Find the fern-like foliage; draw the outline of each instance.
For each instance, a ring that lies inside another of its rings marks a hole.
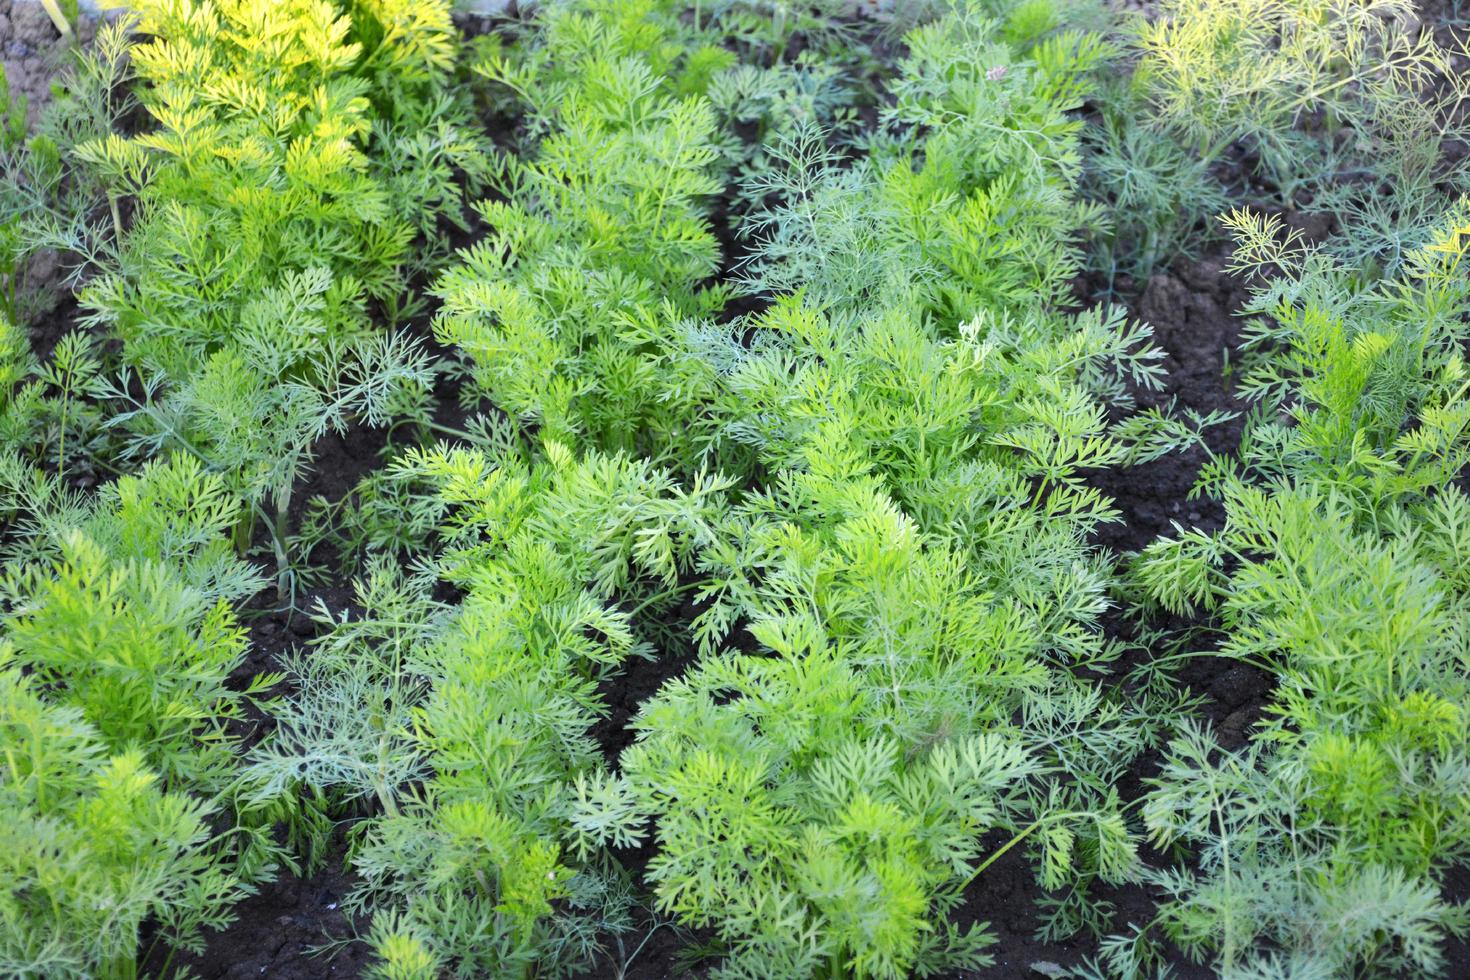
[[[1350,270],[1277,234],[1274,224],[1238,214],[1232,221],[1242,236],[1241,263],[1280,262],[1286,272],[1257,293],[1251,343],[1257,354],[1242,384],[1262,406],[1249,420],[1238,460],[1217,460],[1204,475],[1201,488],[1224,499],[1227,523],[1215,534],[1187,531],[1146,548],[1135,571],[1150,596],[1168,608],[1216,610],[1223,636],[1219,653],[1262,666],[1277,675],[1277,689],[1246,750],[1223,754],[1203,730],[1181,739],[1145,807],[1145,819],[1159,842],[1189,844],[1202,856],[1199,872],[1165,872],[1154,877],[1169,897],[1160,918],[1169,935],[1198,954],[1210,949],[1223,970],[1273,969],[1261,954],[1272,945],[1326,972],[1441,974],[1443,935],[1467,928],[1464,912],[1439,898],[1441,873],[1470,850],[1470,826],[1463,803],[1470,788],[1470,750],[1465,719],[1470,703],[1465,671],[1470,590],[1465,561],[1470,502],[1451,482],[1470,459],[1470,391],[1462,361],[1467,297],[1465,212],[1462,204],[1438,228],[1431,246],[1412,254],[1399,277],[1355,291]]]
[[[672,454],[697,416],[711,379],[668,354],[688,322],[722,307],[727,291],[700,285],[719,268],[721,254],[705,213],[708,198],[719,191],[714,111],[699,93],[707,67],[699,49],[687,50],[665,3],[559,3],[544,11],[534,32],[513,49],[494,52],[477,67],[488,79],[516,93],[531,113],[531,131],[545,134],[531,159],[509,164],[500,184],[504,198],[479,206],[491,234],[470,249],[434,288],[444,304],[435,325],[438,338],[469,355],[477,388],[505,411],[561,441],[663,457]]]
[[[52,702],[39,691],[39,683],[19,670],[8,640],[0,641],[0,747],[6,763],[0,773],[0,969],[12,976],[130,978],[136,976],[137,946],[144,923],[155,922],[175,945],[202,951],[201,928],[219,928],[229,920],[229,906],[248,892],[212,844],[212,807],[187,793],[165,790],[139,747],[123,749],[84,720],[82,708]]]
[[[784,166],[763,177],[746,192],[754,196],[775,195],[779,206],[751,216],[746,232],[755,243],[742,280],[752,291],[782,293],[800,289],[816,304],[856,306],[910,294],[953,325],[982,309],[1058,299],[1079,267],[1076,237],[1098,214],[1071,195],[1079,172],[1078,121],[1068,116],[1088,91],[1083,76],[1106,51],[1096,36],[1067,34],[1009,40],[1005,24],[978,3],[958,4],[948,16],[911,32],[906,39],[909,52],[889,86],[891,104],[883,110],[884,133],[871,140],[870,157],[848,166],[828,150],[819,133],[809,130],[788,141]]]
[[[108,135],[80,144],[77,157],[107,183],[119,239],[116,258],[81,293],[89,324],[112,329],[123,342],[124,376],[98,393],[114,402],[134,456],[186,451],[228,476],[235,492],[251,503],[241,539],[261,512],[271,530],[285,590],[284,521],[292,485],[321,434],[357,418],[380,425],[388,398],[408,398],[427,384],[427,360],[404,341],[384,338],[370,323],[369,302],[395,316],[407,311],[408,277],[431,266],[439,244],[437,216],[463,221],[453,170],[481,175],[487,168],[483,140],[464,129],[468,105],[450,94],[456,50],[447,4],[365,0],[340,5],[317,0],[256,2],[212,4],[147,3],[136,6],[135,28],[146,37],[129,49],[141,105],[157,125],[134,136]],[[118,203],[130,200],[132,219],[124,229]]]
[[[222,481],[188,457],[156,462],[86,497],[11,454],[0,459],[0,507],[11,522],[0,588],[1,739],[8,764],[0,794],[6,849],[0,872],[0,953],[6,972],[24,976],[133,977],[140,929],[151,920],[172,945],[202,952],[201,928],[221,928],[251,883],[270,873],[279,854],[266,815],[231,807],[242,718],[278,678],[264,674],[238,682],[247,642],[231,606],[261,588],[256,570],[237,559],[227,534],[241,507]]]
[[[219,792],[231,776],[235,742],[229,726],[274,678],[262,675],[241,691],[226,682],[245,659],[245,636],[230,606],[261,587],[255,570],[234,556],[227,533],[240,507],[221,481],[186,456],[148,465],[138,476],[122,478],[89,501],[70,495],[11,456],[4,461],[4,507],[23,516],[0,589],[5,605],[4,627],[13,665],[28,671],[66,703],[77,706],[113,752],[136,746],[169,787]]]
[[[661,910],[720,932],[730,976],[801,975],[824,969],[894,977],[982,963],[983,936],[946,930],[943,917],[984,863],[976,842],[986,829],[1001,826],[1034,849],[1043,885],[1084,898],[1091,879],[1123,880],[1135,872],[1133,844],[1111,784],[1113,770],[1159,731],[1057,667],[1105,664],[1116,653],[1097,629],[1111,572],[1085,545],[1089,530],[1112,515],[1108,502],[1081,481],[1082,468],[1144,458],[1195,438],[1190,427],[1158,415],[1115,426],[1107,407],[1126,404],[1124,378],[1151,385],[1158,374],[1145,332],[1099,310],[1071,319],[1051,309],[1075,266],[1072,233],[1088,212],[1070,194],[1077,174],[1076,125],[1064,115],[1082,91],[1077,74],[1101,49],[1090,37],[1035,35],[962,3],[946,19],[914,33],[893,93],[891,128],[868,165],[842,168],[813,131],[789,145],[790,178],[770,187],[777,203],[751,223],[757,244],[746,286],[776,295],[770,308],[725,333],[705,327],[695,349],[719,379],[717,457],[753,462],[763,485],[745,494],[701,558],[708,577],[693,631],[708,659],[643,709],[619,780],[584,787],[582,825],[593,841],[634,842],[651,816],[659,852],[648,872]],[[987,798],[962,797],[929,851],[932,766],[993,788]],[[769,657],[726,660],[721,647],[744,633]],[[923,826],[918,849],[900,845],[902,826]],[[1049,778],[1066,766],[1074,782],[1064,789]],[[1089,712],[1102,711],[1090,736],[1079,736]]]
[[[1106,242],[1105,257],[1139,275],[1195,243],[1224,202],[1210,168],[1235,151],[1254,164],[1269,196],[1337,219],[1341,230],[1328,247],[1351,265],[1363,265],[1389,274],[1426,239],[1422,236],[1437,216],[1444,186],[1465,188],[1467,167],[1440,148],[1467,134],[1460,107],[1467,91],[1463,73],[1453,67],[1461,52],[1437,42],[1410,0],[1356,0],[1340,3],[1315,0],[1167,0],[1151,18],[1139,18],[1125,30],[1135,67],[1129,84],[1110,88],[1093,187],[1116,205],[1117,226]]]
[[[300,692],[283,708],[280,733],[258,752],[249,779],[265,797],[303,781],[314,788],[375,799],[384,812],[367,823],[351,860],[365,883],[351,901],[377,916],[373,941],[386,975],[429,975],[415,970],[451,969],[471,976],[565,970],[583,961],[592,949],[599,923],[615,915],[620,897],[598,854],[572,846],[573,787],[584,777],[605,775],[606,763],[588,732],[604,712],[598,686],[630,657],[652,654],[634,625],[637,611],[667,607],[692,569],[696,549],[713,535],[713,500],[730,488],[727,481],[708,479],[685,491],[651,465],[619,456],[590,455],[580,460],[559,443],[547,442],[541,461],[445,447],[409,454],[392,469],[393,477],[430,488],[437,527],[428,579],[408,580],[381,567],[363,583],[366,617],[340,620],[299,671]],[[436,578],[455,584],[465,597],[453,608],[432,599],[429,588]]]
[[[1015,599],[987,595],[957,554],[931,542],[867,480],[823,481],[816,475],[754,500],[733,538],[707,552],[717,600],[695,626],[711,642],[739,620],[767,656],[713,656],[646,705],[633,726],[640,740],[623,754],[619,782],[584,786],[579,828],[596,840],[637,841],[644,818],[653,816],[659,848],[648,875],[660,907],[692,924],[713,926],[728,946],[721,976],[809,975],[829,968],[891,978],[985,965],[983,932],[957,932],[943,921],[980,865],[979,836],[996,825],[1016,832],[1042,812],[1043,881],[1054,889],[1092,873],[1119,881],[1133,872],[1132,841],[1107,791],[1033,799],[1027,778],[1048,772],[1053,753],[1033,751],[1013,720],[1023,705],[1039,706],[1039,726],[1088,711],[1085,692],[1049,670],[1044,657],[1050,637]],[[1111,729],[1097,717],[1096,736],[1115,759],[1140,732],[1133,722]],[[1073,743],[1063,722],[1050,730],[1056,750]],[[1079,837],[1092,857],[1073,851]]]

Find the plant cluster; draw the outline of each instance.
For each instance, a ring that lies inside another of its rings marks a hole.
[[[1362,291],[1351,288],[1356,271],[1284,234],[1278,221],[1232,214],[1241,266],[1271,263],[1280,274],[1255,293],[1242,388],[1256,401],[1237,455],[1207,466],[1198,489],[1222,499],[1227,519],[1218,532],[1185,531],[1145,548],[1133,570],[1148,599],[1176,612],[1208,609],[1218,622],[1220,655],[1259,665],[1277,678],[1270,703],[1245,748],[1228,753],[1202,728],[1188,728],[1170,746],[1168,759],[1144,805],[1144,820],[1159,845],[1186,844],[1199,855],[1198,868],[1155,873],[1166,896],[1158,926],[1189,951],[1212,954],[1222,971],[1255,976],[1338,975],[1366,969],[1434,974],[1444,968],[1438,940],[1467,926],[1464,910],[1440,897],[1440,876],[1470,848],[1464,803],[1470,783],[1467,749],[1466,536],[1470,499],[1452,482],[1470,460],[1470,389],[1463,361],[1468,300],[1466,208],[1460,204],[1433,230],[1432,244],[1410,255],[1401,274]]]
[[[1411,0],[1166,0],[1155,16],[1122,27],[1134,71],[1101,102],[1103,124],[1094,131],[1093,191],[1116,205],[1119,221],[1104,239],[1100,259],[1117,271],[1146,274],[1182,249],[1194,247],[1232,196],[1221,183],[1223,162],[1237,158],[1275,204],[1331,217],[1342,231],[1324,246],[1371,276],[1391,275],[1408,255],[1423,245],[1446,197],[1466,188],[1467,168],[1444,148],[1465,138],[1466,76],[1455,67],[1464,50],[1437,42]]]
[[[235,556],[226,533],[240,506],[222,481],[188,457],[157,461],[86,500],[12,454],[0,459],[0,506],[12,523],[0,586],[0,660],[5,706],[0,725],[5,763],[3,802],[6,841],[0,954],[7,972],[25,976],[134,976],[140,928],[151,921],[173,947],[201,950],[203,928],[220,928],[230,918],[230,907],[282,856],[265,825],[233,804],[239,749],[238,719],[275,680],[266,674],[232,686],[246,654],[245,634],[231,606],[263,584],[255,570]]]
[[[570,976],[659,928],[703,936],[690,964],[721,978],[940,976],[992,968],[992,930],[963,911],[975,883],[1009,854],[1036,880],[1040,939],[1092,934],[1099,952],[1077,976],[1165,976],[1173,954],[1240,978],[1444,973],[1443,940],[1470,924],[1441,886],[1470,852],[1470,498],[1456,485],[1470,460],[1469,205],[1445,203],[1459,176],[1437,145],[1461,134],[1447,52],[1409,24],[1406,0],[1175,0],[1122,34],[1100,8],[1042,0],[948,0],[911,4],[883,31],[839,2],[542,0],[465,45],[443,0],[145,0],[79,58],[35,132],[16,108],[0,125],[0,837],[0,971],[25,976],[172,976],[262,880],[341,862],[357,883],[345,899],[379,978]],[[1220,162],[1247,153],[1284,202],[1336,209],[1343,233],[1322,244],[1248,209],[1230,211],[1235,273],[1253,284],[1234,380],[1252,407],[1233,453],[1210,452],[1202,433],[1231,417],[1150,404],[1169,379],[1151,326],[1082,299],[1090,261],[1141,272],[1181,251],[1204,212],[1226,209]],[[1223,524],[1174,532],[1125,557],[1098,545],[1098,529],[1124,515],[1095,477],[1188,449],[1208,458],[1195,490],[1220,502]],[[1275,685],[1242,746],[1221,744],[1173,666],[1206,654],[1264,670]],[[282,616],[322,577],[354,589],[346,608],[318,599],[312,639],[261,672],[246,618],[268,606],[268,569]],[[380,428],[386,462],[341,496],[297,506],[323,435]],[[32,349],[34,256],[55,250],[83,312],[51,349]],[[1118,888],[1144,889],[1158,904],[1150,922],[1119,922]]]
[[[238,532],[247,541],[259,516],[269,531],[286,591],[285,524],[294,483],[303,474],[316,440],[358,418],[376,426],[428,384],[428,356],[394,327],[415,309],[411,283],[436,262],[437,221],[464,222],[457,170],[479,177],[489,168],[484,138],[470,133],[466,100],[452,95],[456,48],[447,5],[367,0],[340,7],[317,0],[283,3],[135,4],[135,29],[150,38],[128,49],[141,107],[153,124],[130,136],[113,132],[79,143],[73,155],[103,181],[114,228],[113,253],[81,291],[86,325],[104,328],[123,342],[119,376],[97,386],[97,396],[117,406],[107,424],[126,433],[125,459],[184,451],[226,477],[233,491],[251,505]],[[374,326],[371,310],[381,309],[391,329]]]

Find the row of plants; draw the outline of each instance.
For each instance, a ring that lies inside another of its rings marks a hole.
[[[1101,8],[996,0],[914,5],[900,33],[882,33],[836,4],[557,0],[462,42],[443,0],[147,0],[102,35],[32,135],[6,128],[3,514],[4,861],[0,965],[23,976],[173,974],[263,881],[341,861],[358,883],[346,900],[384,978],[569,975],[665,926],[704,936],[703,967],[726,977],[951,975],[993,967],[988,928],[957,917],[968,890],[1001,857],[1020,852],[1042,890],[1041,937],[1095,936],[1082,976],[1154,976],[1180,955],[1236,978],[1443,972],[1442,942],[1470,925],[1440,885],[1470,846],[1466,602],[1470,385],[1463,362],[1470,216],[1446,194],[1462,177],[1439,143],[1459,136],[1450,53],[1408,26],[1400,0],[1323,4],[1180,0],[1126,33]],[[1226,519],[1118,556],[1095,541],[1124,512],[1091,477],[1197,447],[1226,414],[1136,405],[1168,380],[1151,327],[1090,296],[1203,242],[1228,199],[1221,163],[1251,153],[1269,196],[1338,213],[1340,232],[1312,244],[1273,218],[1234,211],[1235,272],[1255,282],[1235,383],[1252,404],[1238,451],[1211,457],[1196,491],[1223,501]],[[1270,701],[1242,749],[1222,748],[1175,668],[1196,656],[1239,658],[1275,679]],[[38,359],[25,334],[25,256],[45,247],[71,261],[79,327]],[[390,430],[385,463],[339,501],[300,499],[320,439],[356,426]],[[257,674],[242,616],[272,605],[316,618],[317,639]],[[326,563],[357,577],[352,609],[297,609]],[[661,685],[623,725],[608,699],[633,669],[657,671]],[[1109,899],[1122,885],[1144,885],[1158,902],[1151,921],[1123,922]]]

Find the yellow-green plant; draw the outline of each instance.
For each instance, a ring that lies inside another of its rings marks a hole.
[[[285,522],[292,489],[318,438],[358,417],[382,425],[395,402],[428,384],[427,358],[405,340],[385,334],[371,322],[369,303],[390,313],[405,311],[409,274],[430,264],[412,253],[443,254],[438,237],[420,238],[438,214],[460,221],[461,197],[447,187],[450,167],[484,170],[482,141],[462,132],[468,108],[449,94],[457,51],[447,4],[387,0],[184,3],[159,2],[134,6],[140,40],[130,50],[140,103],[156,124],[133,136],[107,135],[77,147],[79,160],[107,180],[118,255],[82,292],[88,323],[114,331],[123,340],[123,379],[100,393],[114,403],[134,456],[187,451],[222,473],[253,507],[241,529],[242,542],[259,514],[274,542],[282,592],[290,590]],[[438,113],[437,138],[425,140],[429,117]]]

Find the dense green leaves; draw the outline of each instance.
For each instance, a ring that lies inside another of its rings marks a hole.
[[[1145,805],[1145,819],[1157,840],[1188,842],[1202,853],[1201,870],[1158,875],[1171,900],[1161,914],[1165,930],[1187,948],[1215,950],[1222,968],[1239,969],[1270,942],[1318,970],[1440,971],[1438,941],[1448,929],[1464,929],[1464,911],[1440,900],[1439,876],[1470,849],[1465,803],[1470,783],[1467,664],[1465,548],[1470,502],[1450,481],[1470,457],[1470,407],[1461,359],[1467,291],[1461,209],[1456,209],[1431,246],[1411,257],[1399,279],[1354,292],[1347,271],[1320,254],[1271,239],[1278,226],[1238,216],[1244,262],[1277,261],[1286,271],[1257,294],[1245,388],[1263,407],[1249,419],[1238,460],[1216,460],[1201,483],[1226,505],[1226,525],[1214,534],[1190,532],[1156,542],[1141,554],[1135,573],[1153,599],[1178,612],[1202,606],[1218,614],[1221,654],[1260,665],[1277,676],[1271,701],[1246,750],[1220,754],[1204,731],[1192,731],[1172,746],[1171,762]]]
[[[1460,131],[1445,51],[1407,25],[1400,1],[1177,0],[1125,31],[1092,4],[966,0],[908,4],[883,27],[837,2],[548,0],[502,16],[468,46],[438,0],[147,0],[80,58],[35,133],[15,106],[0,123],[0,922],[0,973],[133,977],[143,933],[193,952],[265,875],[342,862],[374,977],[564,977],[608,955],[620,970],[666,927],[713,976],[898,978],[990,969],[991,930],[960,910],[1004,857],[1035,876],[1041,941],[1114,931],[1080,975],[1146,976],[1180,953],[1235,978],[1443,973],[1442,939],[1470,924],[1440,893],[1448,868],[1470,857],[1470,503],[1456,484],[1470,459],[1465,206],[1443,203],[1461,172],[1437,150]],[[1151,326],[1078,297],[1176,256],[1225,197],[1217,167],[1249,151],[1284,199],[1340,209],[1346,233],[1321,243],[1244,209],[1225,217],[1252,292],[1231,379],[1253,405],[1236,452],[1205,452],[1201,431],[1230,417],[1154,405],[1168,363]],[[1098,487],[1182,448],[1207,456],[1198,484],[1224,518],[1150,543],[1121,573],[1097,531],[1126,512]],[[1221,744],[1172,670],[1195,649],[1266,672],[1272,685],[1243,739]],[[82,307],[79,328],[33,351],[29,261],[57,249]],[[324,436],[379,429],[340,448],[390,462],[297,508]],[[263,551],[274,561],[281,613],[324,582],[310,620],[261,626],[295,648],[249,650]],[[1109,900],[1144,887],[1158,911],[1125,924]],[[1089,249],[1110,276],[1085,279]]]

